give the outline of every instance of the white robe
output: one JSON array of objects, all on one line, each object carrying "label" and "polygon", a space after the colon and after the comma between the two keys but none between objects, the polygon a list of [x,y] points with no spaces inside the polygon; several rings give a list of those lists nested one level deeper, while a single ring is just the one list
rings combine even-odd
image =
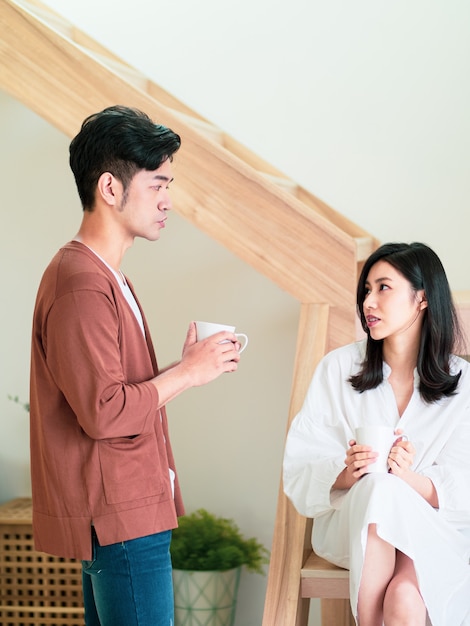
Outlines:
[{"label": "white robe", "polygon": [[[423,403],[418,390],[419,378],[415,371],[415,387],[411,400],[400,418],[392,388],[388,381],[391,369],[384,363],[384,381],[375,389],[360,393],[354,390],[347,379],[359,370],[366,347],[364,341],[335,350],[324,357],[317,368],[302,408],[289,429],[285,451],[283,476],[285,493],[302,515],[315,518],[312,541],[315,552],[330,561],[350,570],[350,593],[353,615],[357,616],[357,600],[369,523],[376,523],[378,535],[413,559],[421,592],[432,626],[470,626],[470,364],[457,357],[452,357],[451,372],[463,371],[456,394],[432,404]],[[390,474],[372,474],[364,477],[349,490],[333,490],[332,486],[344,466],[346,451],[357,427],[366,424],[382,424],[402,429],[417,450],[412,470],[433,480],[439,499],[439,509],[435,510],[403,480]]]}]

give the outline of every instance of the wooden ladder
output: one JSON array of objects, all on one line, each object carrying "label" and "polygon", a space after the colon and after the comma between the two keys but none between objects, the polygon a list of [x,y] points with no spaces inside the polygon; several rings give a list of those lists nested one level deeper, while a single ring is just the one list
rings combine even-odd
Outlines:
[{"label": "wooden ladder", "polygon": [[[310,598],[321,598],[322,626],[353,626],[354,622],[349,606],[349,576],[347,571],[329,563],[314,553],[311,544],[312,521],[300,515],[284,494],[281,480],[271,557],[263,621],[263,626],[307,626]],[[302,405],[316,365],[326,352],[328,341],[329,315],[330,311],[328,305],[303,304],[301,310],[291,401],[289,412],[288,427]]]}]

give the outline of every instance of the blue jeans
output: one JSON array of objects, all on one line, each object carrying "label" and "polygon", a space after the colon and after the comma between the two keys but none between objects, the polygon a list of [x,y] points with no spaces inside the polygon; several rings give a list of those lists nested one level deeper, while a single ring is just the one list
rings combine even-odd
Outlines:
[{"label": "blue jeans", "polygon": [[145,537],[101,547],[92,528],[93,554],[93,561],[82,561],[82,577],[86,626],[174,626],[174,608],[172,574],[170,551],[171,531],[166,531]]}]

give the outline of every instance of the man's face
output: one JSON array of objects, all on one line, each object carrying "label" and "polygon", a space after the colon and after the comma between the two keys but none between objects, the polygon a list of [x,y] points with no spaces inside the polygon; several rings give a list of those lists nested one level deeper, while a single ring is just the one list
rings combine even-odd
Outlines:
[{"label": "man's face", "polygon": [[160,239],[160,229],[165,228],[166,214],[172,207],[169,192],[169,185],[173,180],[170,161],[166,160],[158,169],[153,171],[141,170],[136,173],[122,197],[118,209],[123,227],[132,238],[141,237],[152,241]]}]

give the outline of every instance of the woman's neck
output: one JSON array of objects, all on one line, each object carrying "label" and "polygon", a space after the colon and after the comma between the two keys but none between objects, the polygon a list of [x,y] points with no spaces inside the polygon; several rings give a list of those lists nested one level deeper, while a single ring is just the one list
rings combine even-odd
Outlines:
[{"label": "woman's neck", "polygon": [[384,340],[383,349],[383,360],[388,364],[392,371],[394,377],[403,380],[413,378],[418,359],[419,349],[419,337],[414,341],[392,341]]}]

